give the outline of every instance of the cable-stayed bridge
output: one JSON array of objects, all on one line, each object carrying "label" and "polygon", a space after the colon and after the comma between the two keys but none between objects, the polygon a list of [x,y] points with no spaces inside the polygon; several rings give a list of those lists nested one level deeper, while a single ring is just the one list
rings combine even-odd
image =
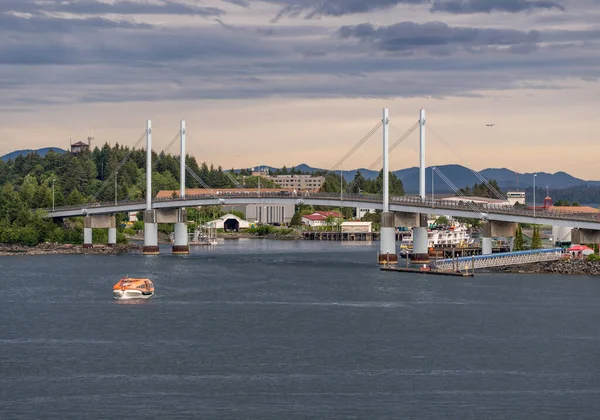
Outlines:
[{"label": "cable-stayed bridge", "polygon": [[[600,214],[568,213],[536,210],[535,201],[532,209],[516,206],[481,204],[475,203],[467,197],[436,167],[431,171],[453,189],[464,200],[458,201],[436,200],[425,195],[425,111],[421,110],[418,120],[390,146],[388,130],[390,122],[388,110],[384,108],[383,117],[351,149],[342,156],[325,175],[335,173],[377,132],[382,128],[383,136],[382,155],[369,166],[370,170],[382,167],[383,177],[383,192],[381,196],[349,193],[355,186],[356,180],[341,188],[341,193],[289,192],[283,191],[274,193],[253,189],[246,189],[229,173],[228,177],[238,190],[232,193],[213,188],[185,163],[186,132],[185,121],[181,122],[180,130],[169,143],[164,153],[180,139],[180,192],[172,197],[157,199],[152,196],[152,169],[156,164],[152,159],[152,128],[149,120],[145,130],[131,150],[139,145],[146,137],[146,196],[143,201],[97,202],[97,196],[112,184],[112,179],[130,157],[131,152],[125,156],[89,203],[45,209],[49,217],[58,218],[84,216],[84,247],[92,247],[92,228],[109,228],[109,243],[116,243],[115,213],[144,210],[144,254],[158,254],[157,223],[175,223],[175,242],[173,248],[173,253],[188,253],[187,216],[184,208],[225,204],[305,204],[319,206],[366,208],[381,210],[380,261],[384,259],[386,264],[397,262],[395,235],[396,227],[413,227],[413,248],[412,261],[420,263],[428,261],[427,215],[431,214],[480,219],[484,221],[482,244],[482,254],[491,254],[492,236],[513,237],[518,223],[545,224],[572,228],[580,243],[600,243]],[[415,197],[389,197],[389,155],[405,141],[418,127],[420,140],[419,161],[420,182],[419,195]],[[187,172],[206,190],[206,194],[191,196],[186,194],[185,182]],[[481,174],[472,171],[493,194],[500,199],[506,200]]]},{"label": "cable-stayed bridge", "polygon": [[[484,205],[477,203],[463,203],[454,201],[423,199],[405,196],[395,197],[391,196],[390,201],[390,210],[394,212],[433,214],[508,222],[551,225],[587,229],[600,229],[600,214],[586,214],[545,211],[537,210],[535,216],[531,209],[499,205]],[[173,209],[191,207],[223,205],[256,204],[303,204],[316,206],[345,207],[353,208],[366,207],[377,210],[382,210],[382,196],[359,194],[318,193],[313,192],[300,194],[260,192],[255,189],[242,193],[222,194],[217,188],[214,195],[188,195],[152,200],[152,209]],[[81,216],[102,215],[143,210],[147,207],[144,199],[133,201],[121,201],[116,206],[114,202],[94,203],[55,207],[55,209],[44,209],[51,218],[61,218]]]}]

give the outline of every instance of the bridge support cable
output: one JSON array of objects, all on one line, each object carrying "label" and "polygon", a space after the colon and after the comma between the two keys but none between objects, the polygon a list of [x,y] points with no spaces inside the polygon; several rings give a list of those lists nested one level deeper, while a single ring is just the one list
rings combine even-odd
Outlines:
[{"label": "bridge support cable", "polygon": [[[388,154],[390,154],[411,135],[419,126],[419,121],[417,121],[399,138],[390,146]],[[383,159],[383,154],[378,159],[373,162],[366,170],[373,170],[380,165]],[[346,192],[350,191],[356,183],[356,178],[346,186]]]},{"label": "bridge support cable", "polygon": [[466,204],[475,212],[480,214],[483,219],[484,217],[483,212],[475,206],[472,202],[468,201],[468,198],[447,178],[443,172],[436,167],[432,167],[433,171],[437,173],[440,178],[459,196],[465,199]]},{"label": "bridge support cable", "polygon": [[110,185],[112,185],[112,182],[110,182],[117,173],[125,164],[134,152],[136,147],[146,138],[146,132],[144,132],[131,148],[125,156],[117,166],[115,170],[104,180],[102,185],[98,191],[97,191],[89,202],[85,204],[89,204],[95,202],[100,194]]},{"label": "bridge support cable", "polygon": [[[478,172],[473,170],[470,167],[469,169],[497,198],[506,202],[506,198],[490,184],[486,178]],[[440,135],[438,135],[432,128],[430,123],[428,126],[429,131],[433,134],[435,138],[443,144],[447,149],[453,153],[459,158],[459,162],[464,161],[461,156],[460,156],[452,149],[449,146],[442,138]]]},{"label": "bridge support cable", "polygon": [[[209,191],[209,195],[214,198],[218,198],[216,193],[212,187],[211,187],[198,175],[186,164],[185,165],[186,172],[190,174],[202,187],[208,191]],[[180,164],[181,160],[181,157],[176,157],[176,159]]]},{"label": "bridge support cable", "polygon": [[[197,180],[202,187],[207,190],[211,191],[211,193],[215,193],[212,187],[211,187],[195,173],[193,171],[188,165],[184,163],[186,170],[186,172],[190,174],[193,178]],[[236,188],[243,189],[245,188],[234,176],[227,171],[223,171],[224,175],[229,179]],[[188,132],[186,132],[186,135],[191,142],[195,143],[193,136]],[[210,194],[214,197],[215,197],[215,194]],[[178,162],[181,162],[180,158]]]},{"label": "bridge support cable", "polygon": [[240,183],[229,171],[223,171],[224,175],[229,179],[236,188],[240,189],[244,189],[246,187]]},{"label": "bridge support cable", "polygon": [[[177,133],[174,137],[162,151],[157,155],[157,159],[153,161],[152,166],[152,173],[157,166],[159,161],[161,160],[162,156],[160,156],[164,153],[165,155],[168,151],[175,143],[179,138],[179,133]],[[131,198],[128,194],[127,198],[131,200]]]},{"label": "bridge support cable", "polygon": [[334,173],[359,149],[362,145],[376,133],[383,124],[380,120],[374,127],[353,146],[343,157],[339,159],[333,167],[321,176],[326,177],[330,174]]}]

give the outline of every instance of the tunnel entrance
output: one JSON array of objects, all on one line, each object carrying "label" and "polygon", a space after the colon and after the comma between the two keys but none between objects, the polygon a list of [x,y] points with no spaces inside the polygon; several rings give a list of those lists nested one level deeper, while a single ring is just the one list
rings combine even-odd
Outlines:
[{"label": "tunnel entrance", "polygon": [[224,221],[224,230],[227,232],[239,232],[239,221],[236,219],[232,218]]}]

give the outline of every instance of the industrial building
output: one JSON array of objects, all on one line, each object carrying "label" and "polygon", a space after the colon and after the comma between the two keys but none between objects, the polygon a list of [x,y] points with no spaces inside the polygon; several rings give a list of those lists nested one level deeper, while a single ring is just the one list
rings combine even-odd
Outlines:
[{"label": "industrial building", "polygon": [[262,169],[252,171],[252,176],[258,176],[274,182],[283,188],[296,190],[297,191],[319,191],[326,178],[322,176],[302,175],[269,175],[268,170],[260,168]]},{"label": "industrial building", "polygon": [[295,204],[264,204],[260,205],[256,204],[246,204],[248,205],[224,206],[228,209],[235,210],[244,213],[246,220],[252,223],[278,225],[289,225],[295,212]]}]

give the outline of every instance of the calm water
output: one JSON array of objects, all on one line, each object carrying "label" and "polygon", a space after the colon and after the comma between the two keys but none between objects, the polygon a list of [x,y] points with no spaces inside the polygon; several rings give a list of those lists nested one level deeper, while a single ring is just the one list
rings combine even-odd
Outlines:
[{"label": "calm water", "polygon": [[[182,418],[251,419],[598,419],[600,406],[600,278],[487,274],[467,279],[419,276],[380,272],[375,265],[375,246],[359,244],[259,241],[246,240],[194,251],[190,257],[158,256],[34,256],[0,257],[0,419],[178,419]],[[154,299],[140,304],[113,302],[111,287],[124,274],[152,277],[158,291]]]}]

